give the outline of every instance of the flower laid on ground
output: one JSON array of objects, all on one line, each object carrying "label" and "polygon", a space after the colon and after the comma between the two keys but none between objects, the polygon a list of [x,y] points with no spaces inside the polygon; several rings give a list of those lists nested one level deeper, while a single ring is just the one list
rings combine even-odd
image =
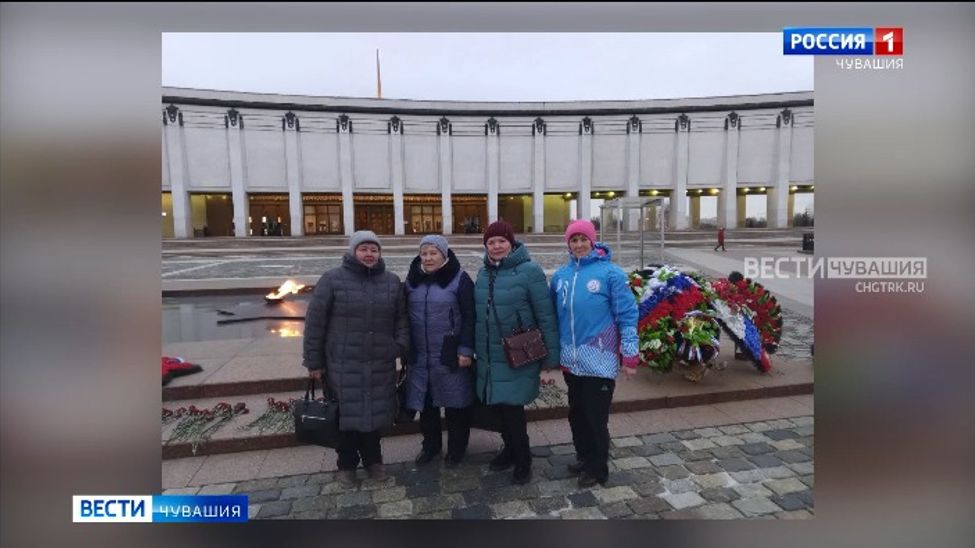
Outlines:
[{"label": "flower laid on ground", "polygon": [[756,349],[759,357],[756,366],[761,372],[768,372],[772,368],[768,354],[762,345],[759,331],[756,326],[752,323],[750,318],[746,318],[745,323],[745,337],[743,341],[744,345],[754,357]]},{"label": "flower laid on ground", "polygon": [[163,408],[162,413],[162,420],[164,425],[178,420],[166,442],[167,445],[179,442],[187,442],[191,444],[191,452],[195,455],[200,445],[211,438],[214,433],[236,416],[249,413],[245,403],[239,402],[233,406],[225,402],[220,402],[211,409],[200,409],[193,405],[178,408],[175,411]]},{"label": "flower laid on ground", "polygon": [[776,351],[780,343],[782,335],[783,321],[781,308],[774,296],[759,283],[747,278],[739,279],[733,282],[726,278],[722,278],[712,284],[717,297],[729,304],[734,312],[738,308],[744,307],[758,331],[763,348],[770,354]]},{"label": "flower laid on ground", "polygon": [[710,363],[716,353],[719,330],[713,322],[701,320],[694,313],[706,311],[707,300],[698,283],[691,277],[670,266],[664,265],[654,268],[632,272],[629,276],[630,286],[637,300],[639,313],[638,328],[641,362],[652,369],[663,372],[671,371],[677,359],[689,360],[706,365]]},{"label": "flower laid on ground", "polygon": [[669,371],[676,356],[676,330],[673,320],[668,316],[658,319],[655,324],[641,323],[638,331],[639,335],[639,346],[641,362],[653,369],[661,371]]},{"label": "flower laid on ground", "polygon": [[766,351],[762,346],[758,330],[752,321],[746,306],[733,306],[718,297],[709,302],[720,324],[738,347],[743,348],[760,372],[768,372],[771,368],[770,360]]},{"label": "flower laid on ground", "polygon": [[[256,429],[258,434],[269,434],[293,432],[294,424],[293,416],[291,410],[295,400],[292,398],[287,401],[277,400],[272,397],[268,397],[266,401],[267,405],[265,412],[250,423],[240,427],[240,430],[249,430]],[[324,401],[324,398],[318,398],[318,401]]]},{"label": "flower laid on ground", "polygon": [[565,389],[559,386],[554,378],[540,379],[540,387],[539,396],[528,405],[528,408],[534,409],[556,407],[563,407],[567,405],[567,393]]},{"label": "flower laid on ground", "polygon": [[686,314],[681,324],[677,349],[678,365],[685,378],[693,382],[700,382],[708,371],[715,368],[715,360],[720,350],[720,327],[715,319],[710,315],[697,310]]},{"label": "flower laid on ground", "polygon": [[712,317],[697,310],[686,314],[680,326],[680,341],[677,352],[680,359],[687,361],[708,362],[716,356],[720,348],[720,343],[718,337],[720,333],[719,327]]},{"label": "flower laid on ground", "polygon": [[630,287],[637,301],[639,314],[638,326],[641,362],[655,371],[668,372],[678,365],[688,380],[699,381],[712,368],[719,349],[719,338],[722,328],[750,358],[761,373],[772,369],[769,355],[778,347],[782,334],[782,313],[776,299],[760,284],[733,272],[733,279],[723,278],[713,281],[700,273],[683,273],[670,265],[658,265],[629,274]]},{"label": "flower laid on ground", "polygon": [[713,294],[712,283],[710,278],[699,272],[688,272],[686,275],[696,282],[703,293],[709,298]]},{"label": "flower laid on ground", "polygon": [[204,370],[201,366],[188,362],[180,357],[169,357],[163,356],[161,359],[161,364],[162,386],[167,385],[173,378],[191,374]]},{"label": "flower laid on ground", "polygon": [[161,415],[163,426],[170,423],[182,416],[182,413],[178,414],[176,413],[180,412],[186,412],[185,408],[181,408],[176,411],[171,410],[166,408],[162,408],[162,417]]}]

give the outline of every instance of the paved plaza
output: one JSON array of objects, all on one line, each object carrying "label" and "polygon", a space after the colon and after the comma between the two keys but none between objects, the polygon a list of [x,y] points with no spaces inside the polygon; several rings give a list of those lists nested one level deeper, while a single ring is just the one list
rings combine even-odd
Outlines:
[{"label": "paved plaza", "polygon": [[251,519],[804,519],[813,517],[814,459],[812,395],[612,415],[610,423],[612,439],[609,481],[603,486],[581,489],[566,467],[575,460],[565,420],[531,422],[533,480],[524,486],[511,485],[511,471],[491,472],[487,465],[501,441],[496,434],[474,431],[467,459],[456,469],[445,469],[438,460],[419,467],[412,460],[421,445],[419,435],[384,438],[384,456],[390,477],[381,483],[367,478],[363,470],[358,470],[359,487],[343,489],[334,478],[335,451],[309,446],[163,461],[163,481],[166,494],[247,494]]}]

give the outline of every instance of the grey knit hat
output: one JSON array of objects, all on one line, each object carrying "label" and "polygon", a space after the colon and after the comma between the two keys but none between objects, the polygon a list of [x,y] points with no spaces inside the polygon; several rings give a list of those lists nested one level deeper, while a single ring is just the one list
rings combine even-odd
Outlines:
[{"label": "grey knit hat", "polygon": [[438,249],[445,259],[448,257],[448,250],[449,248],[448,243],[445,237],[440,235],[431,234],[423,237],[420,243],[421,250],[424,245],[432,245]]},{"label": "grey knit hat", "polygon": [[354,254],[357,247],[364,243],[374,243],[381,248],[381,244],[377,236],[373,231],[367,230],[361,230],[351,234],[349,241],[349,251]]}]

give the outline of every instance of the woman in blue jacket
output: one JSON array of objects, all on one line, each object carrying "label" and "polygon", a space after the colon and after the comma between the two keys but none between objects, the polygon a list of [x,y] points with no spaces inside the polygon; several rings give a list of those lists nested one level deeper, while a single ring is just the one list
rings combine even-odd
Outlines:
[{"label": "woman in blue jacket", "polygon": [[571,259],[553,275],[550,286],[559,322],[559,337],[561,342],[560,363],[568,389],[569,419],[577,460],[568,470],[579,475],[579,485],[584,487],[607,482],[609,445],[608,416],[616,379],[621,369],[628,376],[634,375],[639,361],[637,327],[638,309],[625,272],[610,261],[611,253],[608,247],[596,241],[595,227],[589,220],[575,220],[564,233]]},{"label": "woman in blue jacket", "polygon": [[445,466],[455,468],[463,459],[469,442],[470,426],[470,405],[474,402],[473,376],[471,372],[474,342],[474,283],[464,270],[443,235],[427,235],[420,241],[420,255],[413,260],[407,278],[406,289],[411,329],[411,354],[407,371],[407,407],[421,412],[420,421],[423,436],[422,449],[414,461],[419,465],[427,464],[440,454],[442,447],[440,408],[445,408],[448,438]]}]

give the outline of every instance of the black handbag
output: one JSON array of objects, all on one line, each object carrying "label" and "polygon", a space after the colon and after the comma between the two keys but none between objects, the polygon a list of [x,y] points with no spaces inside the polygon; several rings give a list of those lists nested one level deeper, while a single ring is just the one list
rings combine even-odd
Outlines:
[{"label": "black handbag", "polygon": [[[396,414],[394,418],[394,423],[399,424],[410,423],[414,422],[416,415],[416,411],[407,407],[407,369],[405,365],[397,372],[396,391]],[[400,362],[405,364],[405,359]]]},{"label": "black handbag", "polygon": [[293,405],[294,426],[296,439],[299,443],[335,448],[339,445],[340,438],[339,421],[339,407],[337,402],[326,393],[323,382],[323,391],[324,401],[316,401],[315,396],[315,386],[316,380],[310,378],[303,399],[296,400]]},{"label": "black handbag", "polygon": [[445,366],[452,371],[458,370],[460,366],[458,357],[459,347],[459,336],[454,333],[454,320],[453,309],[449,310],[451,332],[444,335],[441,349],[440,358],[441,364]]},{"label": "black handbag", "polygon": [[458,357],[459,345],[459,336],[452,334],[448,334],[444,336],[440,362],[452,371],[458,370],[460,366]]}]

